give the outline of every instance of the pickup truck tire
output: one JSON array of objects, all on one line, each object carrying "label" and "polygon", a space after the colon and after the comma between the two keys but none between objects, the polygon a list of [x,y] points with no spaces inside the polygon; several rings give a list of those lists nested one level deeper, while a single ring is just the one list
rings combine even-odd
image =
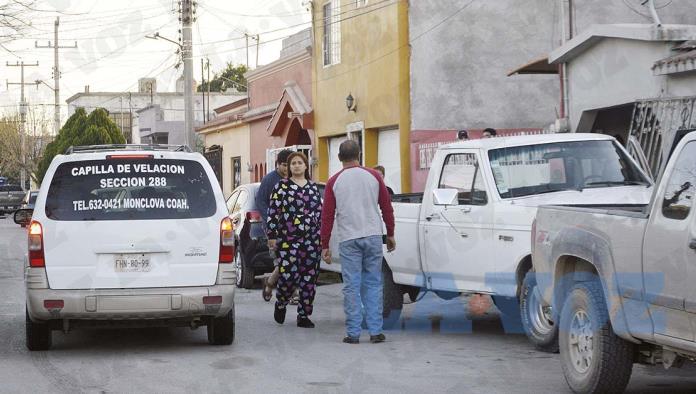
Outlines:
[{"label": "pickup truck tire", "polygon": [[253,287],[255,275],[254,277],[254,270],[246,266],[244,259],[241,253],[241,249],[238,244],[236,251],[235,258],[234,262],[237,269],[237,276],[236,283],[238,288],[249,289]]},{"label": "pickup truck tire", "polygon": [[25,325],[26,337],[26,346],[29,351],[41,351],[50,349],[52,345],[52,331],[47,323],[41,323],[32,321],[29,316],[28,311],[25,311],[26,315],[25,314],[26,321]]},{"label": "pickup truck tire", "polygon": [[558,353],[559,349],[558,340],[558,327],[551,321],[548,310],[542,306],[536,279],[536,273],[530,270],[525,276],[522,285],[520,296],[520,314],[522,325],[527,336],[530,341],[537,349],[545,352]]},{"label": "pickup truck tire", "polygon": [[401,312],[403,307],[403,294],[399,285],[394,282],[392,273],[386,262],[383,262],[382,270],[383,280],[383,326],[388,329],[396,326],[400,319]]},{"label": "pickup truck tire", "polygon": [[576,393],[590,393],[623,392],[629,381],[632,372],[633,362],[634,346],[615,335],[612,329],[601,285],[598,280],[577,283],[568,295],[561,311],[559,340],[562,368],[569,387]]},{"label": "pickup truck tire", "polygon": [[208,343],[212,345],[229,345],[234,342],[235,334],[235,311],[234,305],[227,315],[217,318],[211,318],[207,326]]}]

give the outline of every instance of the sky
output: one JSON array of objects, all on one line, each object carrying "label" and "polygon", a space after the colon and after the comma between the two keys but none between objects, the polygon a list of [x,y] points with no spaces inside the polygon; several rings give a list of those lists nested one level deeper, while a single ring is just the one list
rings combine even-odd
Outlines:
[{"label": "sky", "polygon": [[[59,46],[72,46],[77,42],[77,48],[60,48],[60,90],[63,124],[66,120],[67,108],[66,99],[84,90],[85,85],[89,85],[91,92],[106,91],[110,92],[137,91],[137,80],[143,77],[156,77],[158,91],[174,91],[176,79],[182,75],[183,67],[175,68],[181,57],[175,53],[178,45],[165,41],[145,38],[155,33],[175,41],[179,40],[178,1],[166,0],[115,1],[95,0],[36,0],[31,7],[37,10],[25,13],[31,24],[22,30],[23,38],[10,41],[0,39],[0,82],[20,82],[20,67],[7,67],[6,63],[14,64],[21,61],[34,64],[38,61],[39,67],[25,67],[25,82],[42,80],[53,87],[54,49],[35,48],[35,44],[46,46],[54,41],[54,24],[56,17],[60,17]],[[245,32],[251,35],[260,34],[259,65],[268,64],[278,58],[283,38],[311,26],[311,18],[306,0],[197,0],[196,21],[193,26],[194,78],[201,83],[201,58],[209,59],[211,73],[222,69],[228,61],[237,64],[246,64],[246,47]],[[53,118],[54,93],[47,85],[25,86],[25,97],[34,110],[46,111],[48,118]],[[16,112],[20,99],[20,86],[2,84],[0,91],[0,113]],[[253,69],[256,63],[256,41],[250,38],[249,63]]]}]

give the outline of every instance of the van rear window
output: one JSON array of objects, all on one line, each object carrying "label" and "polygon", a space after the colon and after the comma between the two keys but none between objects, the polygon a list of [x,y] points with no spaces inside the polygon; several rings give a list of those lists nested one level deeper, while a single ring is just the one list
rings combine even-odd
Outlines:
[{"label": "van rear window", "polygon": [[123,220],[183,219],[211,217],[217,210],[214,193],[207,175],[201,164],[195,161],[146,158],[84,161],[63,163],[57,169],[51,181],[44,210],[48,218],[61,221]]}]

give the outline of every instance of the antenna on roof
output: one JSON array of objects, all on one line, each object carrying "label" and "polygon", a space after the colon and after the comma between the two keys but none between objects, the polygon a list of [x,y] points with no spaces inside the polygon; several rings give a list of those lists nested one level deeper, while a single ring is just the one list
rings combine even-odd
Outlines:
[{"label": "antenna on roof", "polygon": [[657,13],[654,0],[644,0],[642,4],[642,5],[646,5],[647,4],[654,22],[657,27],[661,27],[661,22]]}]

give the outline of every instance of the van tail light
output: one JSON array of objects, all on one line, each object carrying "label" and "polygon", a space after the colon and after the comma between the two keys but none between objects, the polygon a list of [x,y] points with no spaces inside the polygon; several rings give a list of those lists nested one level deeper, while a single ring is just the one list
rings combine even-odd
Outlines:
[{"label": "van tail light", "polygon": [[229,217],[225,217],[221,222],[220,231],[220,242],[219,263],[232,263],[234,256],[235,252],[234,245],[235,241],[234,236],[234,228],[231,220]]},{"label": "van tail light", "polygon": [[262,217],[259,211],[248,211],[246,214],[246,218],[249,223],[261,223],[262,221]]},{"label": "van tail light", "polygon": [[29,262],[31,267],[45,267],[45,263],[43,241],[43,234],[42,225],[38,221],[32,220],[29,226],[28,236],[28,240]]}]

